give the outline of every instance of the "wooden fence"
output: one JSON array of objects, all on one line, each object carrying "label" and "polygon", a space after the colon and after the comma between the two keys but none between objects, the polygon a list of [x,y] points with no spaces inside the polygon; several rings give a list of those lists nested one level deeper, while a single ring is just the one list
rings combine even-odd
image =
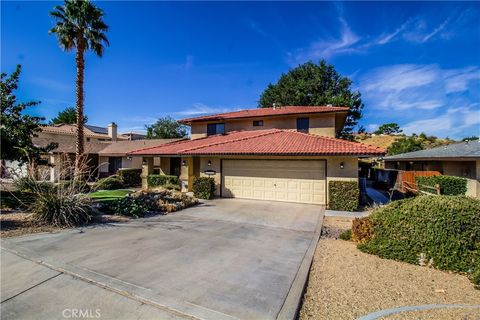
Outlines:
[{"label": "wooden fence", "polygon": [[[416,193],[421,192],[415,182],[415,177],[421,176],[424,177],[437,176],[442,174],[437,171],[405,171],[399,170],[398,173],[396,183],[396,189],[400,190],[402,193],[411,192]],[[439,186],[434,187],[428,186],[421,186],[424,188],[432,189],[432,194],[439,194]]]}]

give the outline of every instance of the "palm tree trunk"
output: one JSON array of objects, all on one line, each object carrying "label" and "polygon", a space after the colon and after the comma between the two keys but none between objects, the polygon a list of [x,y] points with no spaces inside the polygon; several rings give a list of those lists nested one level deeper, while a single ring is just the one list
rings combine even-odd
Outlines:
[{"label": "palm tree trunk", "polygon": [[84,105],[84,69],[85,65],[84,56],[84,52],[85,48],[81,45],[78,45],[76,52],[76,64],[77,68],[76,83],[76,113],[77,127],[76,146],[75,169],[75,179],[81,179],[82,177],[81,167],[82,159],[84,155],[84,115],[83,111]]}]

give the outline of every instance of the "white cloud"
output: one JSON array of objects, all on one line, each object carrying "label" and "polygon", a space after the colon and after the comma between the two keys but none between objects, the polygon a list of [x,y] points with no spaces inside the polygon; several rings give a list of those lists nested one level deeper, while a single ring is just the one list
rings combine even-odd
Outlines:
[{"label": "white cloud", "polygon": [[360,90],[372,108],[382,109],[401,110],[413,109],[432,110],[447,105],[449,93],[460,93],[468,91],[475,83],[472,82],[480,79],[480,68],[476,67],[470,67],[458,69],[443,69],[436,65],[426,65],[402,64],[377,68],[365,74],[359,81]]},{"label": "white cloud", "polygon": [[480,111],[477,105],[473,104],[467,107],[451,108],[447,109],[445,113],[432,118],[413,121],[402,126],[404,132],[408,134],[425,132],[431,135],[441,136],[439,137],[461,138],[468,135],[464,133],[467,129],[480,126]]},{"label": "white cloud", "polygon": [[185,110],[174,112],[175,115],[182,116],[193,116],[210,114],[215,113],[220,113],[239,110],[241,108],[237,107],[218,107],[210,106],[200,103],[194,103],[193,106]]},{"label": "white cloud", "polygon": [[375,44],[382,45],[386,44],[392,41],[401,33],[406,29],[409,24],[411,24],[411,20],[408,20],[404,23],[393,32],[388,34],[383,34],[375,41],[374,42]]}]

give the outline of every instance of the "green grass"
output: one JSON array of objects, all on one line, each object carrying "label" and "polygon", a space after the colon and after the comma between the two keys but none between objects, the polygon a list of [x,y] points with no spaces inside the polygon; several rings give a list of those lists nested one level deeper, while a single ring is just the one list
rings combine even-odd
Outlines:
[{"label": "green grass", "polygon": [[102,190],[91,193],[89,195],[90,198],[96,201],[109,201],[123,198],[128,194],[132,192],[132,190],[126,189],[119,189],[115,190]]}]

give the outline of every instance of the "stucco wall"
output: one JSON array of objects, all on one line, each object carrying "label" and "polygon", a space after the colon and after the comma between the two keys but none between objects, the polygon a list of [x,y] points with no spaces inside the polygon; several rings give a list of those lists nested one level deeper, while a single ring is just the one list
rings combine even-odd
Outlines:
[{"label": "stucco wall", "polygon": [[[296,129],[296,119],[304,116],[286,116],[284,117],[268,117],[255,119],[256,120],[263,120],[264,124],[263,126],[253,126],[253,119],[235,120],[225,121],[225,132],[238,131],[264,130],[273,128],[284,129]],[[323,115],[307,116],[310,120],[310,126],[309,133],[324,136],[335,137],[335,114],[325,114]],[[192,124],[191,129],[191,138],[195,139],[207,136],[207,123],[217,123],[220,121],[211,121],[209,122],[205,122]]]}]

